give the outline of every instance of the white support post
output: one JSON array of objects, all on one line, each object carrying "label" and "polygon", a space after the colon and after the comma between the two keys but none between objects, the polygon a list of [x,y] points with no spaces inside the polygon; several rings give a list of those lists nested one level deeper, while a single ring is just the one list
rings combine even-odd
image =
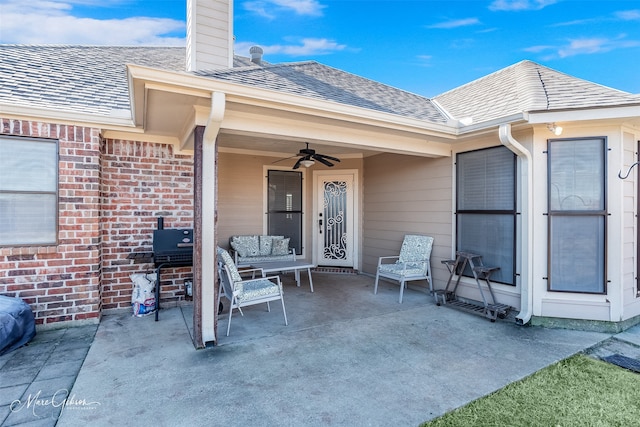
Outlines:
[{"label": "white support post", "polygon": [[203,135],[202,160],[203,167],[202,172],[202,210],[201,214],[202,222],[202,258],[201,262],[202,270],[202,290],[201,294],[202,314],[202,339],[204,343],[216,341],[216,333],[215,320],[217,313],[217,308],[215,294],[216,290],[215,271],[216,237],[216,228],[217,178],[216,151],[217,138],[224,115],[226,98],[224,93],[212,92],[211,112]]}]

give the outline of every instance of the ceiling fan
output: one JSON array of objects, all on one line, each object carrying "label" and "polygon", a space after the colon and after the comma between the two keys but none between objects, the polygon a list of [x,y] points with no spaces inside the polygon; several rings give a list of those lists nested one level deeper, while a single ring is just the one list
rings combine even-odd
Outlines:
[{"label": "ceiling fan", "polygon": [[289,159],[293,157],[299,156],[299,158],[294,165],[292,169],[297,169],[301,166],[309,167],[313,165],[317,161],[327,166],[332,167],[335,165],[331,162],[340,162],[340,159],[327,155],[317,154],[315,150],[309,148],[309,142],[306,143],[306,148],[301,149],[298,154],[284,159],[279,160],[276,162]]}]

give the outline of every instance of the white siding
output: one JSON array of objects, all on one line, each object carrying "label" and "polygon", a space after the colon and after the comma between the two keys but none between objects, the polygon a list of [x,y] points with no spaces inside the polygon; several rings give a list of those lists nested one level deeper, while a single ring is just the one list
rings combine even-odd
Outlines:
[{"label": "white siding", "polygon": [[[640,315],[640,299],[637,294],[637,284],[636,280],[637,274],[637,218],[636,214],[638,202],[637,197],[638,192],[637,171],[637,165],[623,182],[623,194],[624,202],[622,248],[623,257],[622,270],[622,300],[623,306],[622,321]],[[623,132],[623,141],[624,159],[621,171],[623,176],[637,160],[637,140],[640,136],[629,132]]]},{"label": "white siding", "polygon": [[187,4],[187,70],[191,71],[233,67],[233,29],[232,0],[189,0]]}]

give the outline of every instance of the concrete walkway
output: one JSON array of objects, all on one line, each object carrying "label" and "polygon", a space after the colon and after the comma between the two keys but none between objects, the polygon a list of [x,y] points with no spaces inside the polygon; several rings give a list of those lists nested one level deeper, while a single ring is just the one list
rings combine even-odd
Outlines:
[{"label": "concrete walkway", "polygon": [[46,427],[55,425],[62,410],[62,403],[69,394],[93,341],[98,325],[85,326],[40,332],[25,346],[0,356],[0,426],[12,426],[16,425]]},{"label": "concrete walkway", "polygon": [[[491,323],[487,319],[438,306],[425,293],[407,290],[403,304],[397,304],[398,286],[382,282],[378,295],[373,295],[373,280],[366,276],[314,274],[314,294],[304,280],[299,289],[291,277],[285,277],[285,302],[290,326],[284,326],[280,304],[272,304],[270,313],[260,306],[244,309],[245,316],[233,315],[230,337],[225,337],[227,311],[221,314],[219,345],[195,351],[190,340],[191,307],[161,310],[159,323],[151,317],[136,318],[127,312],[104,316],[64,408],[45,417],[32,417],[28,411],[10,411],[5,402],[27,398],[26,390],[35,391],[35,382],[21,391],[4,387],[5,368],[12,358],[1,357],[3,382],[0,418],[7,425],[51,425],[66,426],[100,426],[148,423],[160,426],[202,425],[262,426],[415,426],[513,382],[557,361],[584,350],[600,357],[607,352],[627,349],[631,358],[640,347],[640,326],[614,336],[601,333],[517,326],[508,320]],[[45,344],[35,343],[13,353]]]}]

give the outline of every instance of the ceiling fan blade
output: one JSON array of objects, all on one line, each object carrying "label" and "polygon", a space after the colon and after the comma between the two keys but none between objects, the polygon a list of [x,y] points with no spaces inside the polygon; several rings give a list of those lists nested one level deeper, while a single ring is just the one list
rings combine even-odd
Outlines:
[{"label": "ceiling fan blade", "polygon": [[[333,167],[335,165],[331,162],[340,162],[340,159],[332,156],[321,154],[316,154],[316,150],[309,148],[309,144],[307,141],[306,147],[300,150],[297,155],[299,158],[291,169],[297,169],[306,161],[317,161],[329,167]],[[291,156],[291,157],[273,162],[274,163],[289,159],[296,156]]]},{"label": "ceiling fan blade", "polygon": [[301,164],[301,162],[307,157],[300,157],[297,161],[292,168],[294,170],[299,168]]},{"label": "ceiling fan blade", "polygon": [[316,154],[316,156],[323,157],[325,159],[332,160],[330,161],[340,162],[340,159],[337,158],[332,156],[321,154]]},{"label": "ceiling fan blade", "polygon": [[273,162],[270,164],[274,164],[291,159],[297,156],[298,155],[292,155],[292,156],[285,158],[280,159]]},{"label": "ceiling fan blade", "polygon": [[314,159],[325,165],[330,167],[334,166],[333,163],[332,163],[328,161],[322,156],[314,155],[316,156],[312,156]]}]

